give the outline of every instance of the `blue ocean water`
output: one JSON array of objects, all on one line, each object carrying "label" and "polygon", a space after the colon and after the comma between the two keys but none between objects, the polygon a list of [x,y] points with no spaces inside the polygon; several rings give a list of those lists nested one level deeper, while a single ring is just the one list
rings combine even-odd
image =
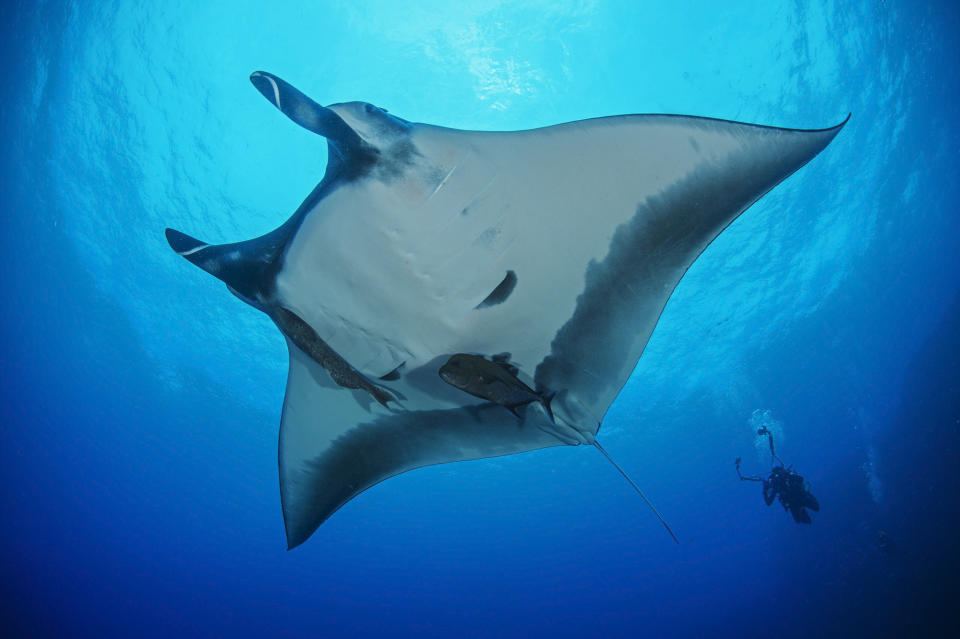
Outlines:
[{"label": "blue ocean water", "polygon": [[[945,636],[957,592],[960,424],[960,10],[955,2],[543,2],[193,3],[42,2],[3,5],[3,236],[0,488],[0,624],[6,636],[545,636],[660,637]],[[323,103],[365,99],[409,119],[468,129],[519,129],[617,113],[684,113],[790,127],[820,128],[854,116],[830,148],[740,217],[694,264],[672,297],[638,366],[602,426],[603,443],[653,500],[681,539],[678,547],[597,451],[567,447],[421,469],[386,481],[347,504],[301,547],[287,553],[277,489],[277,432],[287,364],[284,342],[270,322],[169,250],[162,233],[167,225],[216,243],[255,237],[285,220],[323,174],[325,145],[278,114],[248,83],[253,69],[275,71]],[[769,460],[754,430],[763,423],[776,432],[779,455],[803,473],[823,507],[810,526],[797,526],[778,506],[764,507],[758,486],[737,481],[732,461],[742,455],[746,472],[761,472]]]}]

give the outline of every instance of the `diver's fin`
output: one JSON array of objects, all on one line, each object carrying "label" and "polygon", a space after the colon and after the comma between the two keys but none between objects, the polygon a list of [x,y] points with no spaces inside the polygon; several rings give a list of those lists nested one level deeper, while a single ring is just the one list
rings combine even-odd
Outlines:
[{"label": "diver's fin", "polygon": [[606,458],[623,476],[634,488],[661,522],[676,543],[679,544],[679,541],[667,523],[657,510],[644,494],[635,482],[619,466],[602,447],[598,441],[594,439],[593,444]]}]

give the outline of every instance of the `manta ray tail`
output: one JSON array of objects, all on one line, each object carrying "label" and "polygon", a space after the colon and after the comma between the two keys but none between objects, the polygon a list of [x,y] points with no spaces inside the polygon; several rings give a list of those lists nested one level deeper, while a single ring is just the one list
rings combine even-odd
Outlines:
[{"label": "manta ray tail", "polygon": [[633,487],[657,517],[677,544],[680,543],[668,524],[638,486],[616,462],[611,457],[603,448],[595,438],[592,443],[623,476]]}]

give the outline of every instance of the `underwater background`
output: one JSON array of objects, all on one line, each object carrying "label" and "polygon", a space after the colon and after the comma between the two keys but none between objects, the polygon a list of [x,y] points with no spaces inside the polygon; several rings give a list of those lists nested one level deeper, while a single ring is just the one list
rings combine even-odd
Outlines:
[{"label": "underwater background", "polygon": [[[960,7],[956,2],[831,1],[773,2],[285,2],[81,1],[2,4],[2,292],[0,391],[0,625],[4,637],[337,636],[667,637],[944,636],[957,632],[960,495]],[[257,68],[278,74],[321,103],[366,100],[408,119],[467,129],[521,129],[617,113],[682,113],[788,127],[822,128],[853,118],[822,154],[746,212],[709,247],[678,285],[629,383],[609,411],[600,432],[605,447],[657,505],[681,540],[676,546],[635,493],[595,450],[565,447],[415,470],[377,485],[342,508],[303,545],[287,553],[277,485],[277,433],[288,359],[282,337],[268,320],[169,249],[162,232],[169,225],[213,243],[247,239],[273,229],[290,215],[324,173],[325,142],[288,121],[249,85],[248,74]],[[780,506],[764,507],[758,484],[738,482],[732,460],[742,455],[745,473],[770,469],[761,424],[775,432],[778,454],[807,478],[822,507],[810,526],[798,526]]]}]

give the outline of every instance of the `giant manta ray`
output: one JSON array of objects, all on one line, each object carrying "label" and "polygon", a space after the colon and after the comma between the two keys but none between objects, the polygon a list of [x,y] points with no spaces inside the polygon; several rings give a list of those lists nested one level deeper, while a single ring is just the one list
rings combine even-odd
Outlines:
[{"label": "giant manta ray", "polygon": [[[844,125],[818,130],[794,130],[680,115],[632,115],[598,118],[519,132],[466,131],[410,122],[364,102],[321,106],[275,75],[255,71],[250,81],[282,114],[327,140],[328,156],[324,178],[286,222],[263,237],[231,244],[210,245],[168,228],[169,246],[189,261],[222,280],[236,296],[269,315],[287,339],[289,370],[279,437],[279,467],[282,507],[289,548],[302,544],[333,512],[364,490],[391,476],[426,465],[512,454],[551,446],[593,443],[605,413],[635,367],[667,301],[685,271],[719,233],[756,200],[822,151]],[[437,372],[458,353],[498,360],[520,385],[546,399],[514,410],[445,382]]]}]

